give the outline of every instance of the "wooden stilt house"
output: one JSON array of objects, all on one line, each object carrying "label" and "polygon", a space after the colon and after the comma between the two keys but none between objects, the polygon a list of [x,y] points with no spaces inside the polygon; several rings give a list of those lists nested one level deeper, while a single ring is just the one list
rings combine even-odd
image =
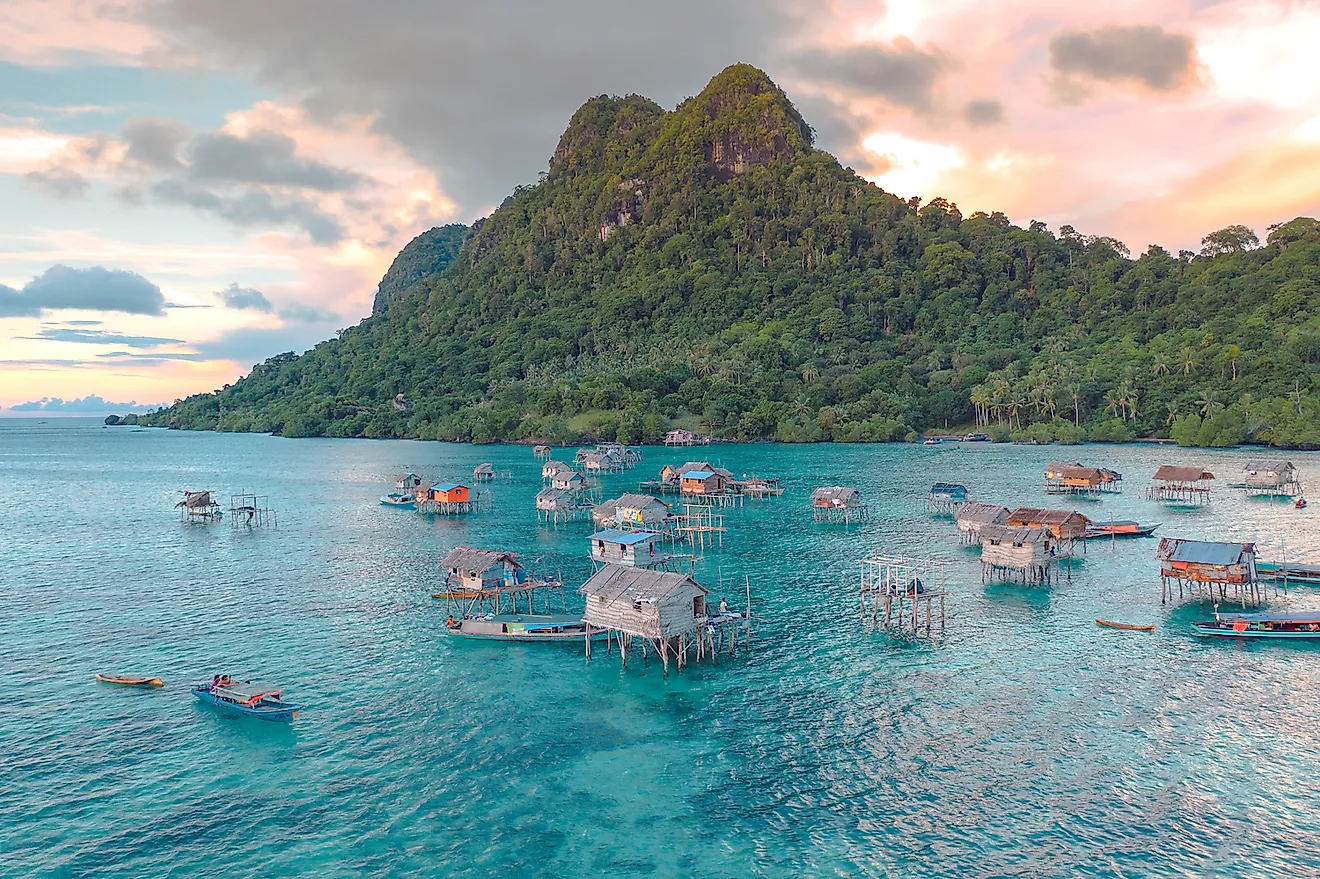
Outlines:
[{"label": "wooden stilt house", "polygon": [[1067,510],[1054,510],[1035,508],[1019,508],[1009,513],[1006,524],[1015,527],[1041,528],[1049,532],[1054,539],[1054,543],[1060,554],[1070,554],[1074,543],[1084,541],[1090,520],[1079,512]]},{"label": "wooden stilt house", "polygon": [[933,513],[953,513],[961,506],[967,502],[968,494],[967,487],[961,484],[943,482],[937,482],[932,485],[929,493],[927,503],[928,510]]},{"label": "wooden stilt house", "polygon": [[183,521],[193,523],[207,523],[220,520],[223,515],[220,504],[213,497],[211,492],[206,490],[187,490],[182,493],[184,497],[174,506],[181,511],[181,517]]},{"label": "wooden stilt house", "polygon": [[1053,462],[1045,467],[1045,485],[1047,492],[1053,494],[1094,495],[1121,490],[1122,475],[1110,469],[1086,466],[1079,463]]},{"label": "wooden stilt house", "polygon": [[1007,524],[1009,510],[1005,507],[989,504],[969,503],[961,506],[955,514],[955,521],[961,543],[970,547],[981,544],[981,531],[985,526]]},{"label": "wooden stilt house", "polygon": [[982,582],[994,580],[1015,581],[1028,585],[1050,584],[1056,561],[1053,535],[1046,528],[1006,525],[985,525],[980,529]]},{"label": "wooden stilt house", "polygon": [[535,504],[539,522],[556,525],[562,522],[577,520],[586,514],[588,508],[578,503],[578,496],[571,492],[551,487],[542,490],[536,495]]},{"label": "wooden stilt house", "polygon": [[1254,461],[1246,464],[1243,470],[1243,486],[1247,494],[1258,496],[1294,496],[1302,493],[1301,486],[1296,468],[1289,462]]},{"label": "wooden stilt house", "polygon": [[532,577],[510,552],[469,547],[460,545],[451,550],[438,564],[443,573],[443,583],[432,597],[445,599],[451,614],[461,619],[485,613],[520,613],[520,601],[525,602],[525,613],[536,613],[536,596],[544,595],[543,611],[549,613],[552,594],[558,593],[560,607],[566,611],[562,580]]},{"label": "wooden stilt house", "polygon": [[608,565],[620,565],[629,567],[675,569],[678,563],[688,558],[664,552],[658,545],[661,535],[648,531],[628,531],[612,528],[593,533],[589,538],[589,553],[593,566]]},{"label": "wooden stilt house", "polygon": [[1214,479],[1214,474],[1200,467],[1169,465],[1161,465],[1153,476],[1154,484],[1147,489],[1147,499],[1184,504],[1195,504],[1208,503],[1210,498],[1210,489],[1209,482]]},{"label": "wooden stilt house", "polygon": [[696,440],[696,436],[693,432],[683,429],[674,429],[667,432],[664,438],[664,445],[669,447],[692,446]]},{"label": "wooden stilt house", "polygon": [[603,630],[609,634],[609,643],[617,641],[624,662],[635,639],[650,647],[661,659],[667,672],[671,657],[681,669],[694,649],[699,660],[714,655],[714,645],[710,639],[706,603],[708,591],[692,577],[685,574],[607,565],[598,570],[580,589],[586,600],[583,620],[586,625],[586,656],[591,657],[591,634]]},{"label": "wooden stilt house", "polygon": [[1173,588],[1177,586],[1179,602],[1186,597],[1219,603],[1231,601],[1240,602],[1243,607],[1260,604],[1265,597],[1255,564],[1255,545],[1251,543],[1197,541],[1166,537],[1161,539],[1156,555],[1161,564],[1162,604],[1173,601]]},{"label": "wooden stilt house", "polygon": [[416,490],[416,510],[421,513],[436,515],[459,515],[476,512],[477,504],[468,487],[452,482],[434,483],[423,482]]},{"label": "wooden stilt house", "polygon": [[869,513],[867,506],[862,503],[860,492],[856,488],[840,486],[828,486],[814,489],[811,495],[814,520],[818,522],[841,522],[847,524],[853,522],[863,522],[867,520]]},{"label": "wooden stilt house", "polygon": [[493,465],[490,463],[481,463],[474,468],[473,477],[475,482],[479,482],[494,481],[496,474]]}]

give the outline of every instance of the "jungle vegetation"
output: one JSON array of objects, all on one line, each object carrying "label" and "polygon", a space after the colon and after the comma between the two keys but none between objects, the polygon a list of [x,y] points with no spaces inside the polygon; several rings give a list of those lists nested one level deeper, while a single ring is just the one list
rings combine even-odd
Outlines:
[{"label": "jungle vegetation", "polygon": [[1158,434],[1188,445],[1230,445],[1245,441],[1320,448],[1320,223],[1305,217],[1271,227],[1263,244],[1251,229],[1235,226],[1206,235],[1201,251],[1172,254],[1154,244],[1135,256],[1119,240],[1033,222],[1021,229],[1000,213],[964,215],[947,199],[903,200],[876,187],[812,145],[812,131],[779,88],[754,67],[735,64],[671,112],[639,96],[592,98],[575,113],[539,182],[516,189],[496,211],[471,227],[449,226],[427,232],[405,248],[382,281],[373,315],[302,355],[274,356],[232,385],[132,420],[190,429],[275,432],[287,436],[394,437],[470,441],[614,439],[630,443],[654,440],[675,424],[736,440],[893,441],[926,431],[977,427],[997,439],[1122,440]]}]

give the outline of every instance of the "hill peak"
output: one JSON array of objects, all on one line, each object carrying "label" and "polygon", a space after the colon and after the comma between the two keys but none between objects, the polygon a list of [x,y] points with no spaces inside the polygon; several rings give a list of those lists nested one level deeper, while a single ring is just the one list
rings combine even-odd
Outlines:
[{"label": "hill peak", "polygon": [[713,78],[697,96],[678,108],[677,112],[686,117],[685,122],[697,130],[706,150],[705,159],[718,175],[726,177],[746,172],[753,167],[795,157],[810,151],[814,133],[784,92],[760,68],[744,63],[729,66]]}]

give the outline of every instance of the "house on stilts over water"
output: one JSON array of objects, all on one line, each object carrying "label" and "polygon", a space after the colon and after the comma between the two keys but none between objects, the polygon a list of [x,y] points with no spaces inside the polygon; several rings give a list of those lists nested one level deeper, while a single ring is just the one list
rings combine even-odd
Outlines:
[{"label": "house on stilts over water", "polygon": [[618,646],[622,662],[639,646],[644,659],[649,649],[659,656],[667,674],[671,658],[680,670],[694,654],[697,660],[713,659],[719,647],[718,630],[725,629],[730,652],[733,648],[735,627],[741,627],[750,639],[750,613],[711,613],[707,605],[709,591],[688,574],[651,570],[607,564],[598,570],[580,589],[586,600],[584,613],[586,656],[592,656],[592,633],[603,631],[607,633],[607,652]]},{"label": "house on stilts over water", "polygon": [[1155,554],[1161,565],[1162,604],[1174,602],[1173,589],[1177,587],[1179,602],[1189,598],[1204,602],[1225,603],[1238,602],[1243,607],[1260,605],[1266,598],[1266,587],[1259,578],[1255,562],[1256,549],[1253,543],[1199,541],[1166,537],[1161,539]]},{"label": "house on stilts over water", "polygon": [[465,619],[484,614],[519,613],[536,614],[539,595],[542,613],[551,613],[555,595],[561,611],[567,612],[562,579],[531,576],[513,553],[459,545],[452,550],[438,563],[443,575],[443,584],[432,596],[446,601],[448,614],[457,619]]},{"label": "house on stilts over water", "polygon": [[1007,508],[995,505],[978,503],[968,503],[961,506],[955,514],[955,522],[959,535],[960,543],[966,546],[975,546],[981,544],[980,534],[983,527],[990,525],[1001,525],[1007,523],[1009,512]]},{"label": "house on stilts over water", "polygon": [[618,498],[605,501],[592,509],[592,520],[601,528],[614,528],[622,530],[645,530],[668,536],[672,528],[674,517],[668,504],[653,496],[639,493],[626,493]]},{"label": "house on stilts over water", "polygon": [[211,491],[201,490],[184,490],[182,499],[174,506],[181,511],[181,519],[186,522],[195,523],[207,523],[220,520],[223,516],[220,505],[213,497]]},{"label": "house on stilts over water", "polygon": [[981,551],[981,573],[983,582],[998,581],[1019,582],[1025,585],[1046,585],[1052,582],[1054,569],[1057,565],[1054,536],[1047,529],[1036,526],[995,525],[984,525],[979,532]]},{"label": "house on stilts over water", "polygon": [[1019,508],[1009,513],[1006,523],[1009,526],[1020,527],[1041,528],[1049,532],[1054,539],[1053,545],[1058,555],[1071,555],[1076,543],[1082,543],[1083,547],[1090,521],[1086,516],[1076,511],[1033,508]]},{"label": "house on stilts over water", "polygon": [[937,482],[932,485],[927,498],[927,508],[930,513],[953,513],[968,501],[968,491],[965,485],[945,482]]},{"label": "house on stilts over water", "polygon": [[580,497],[578,493],[552,487],[548,487],[537,493],[535,500],[538,522],[554,525],[583,518],[589,513],[590,507],[580,502]]},{"label": "house on stilts over water", "polygon": [[478,511],[479,504],[468,487],[452,482],[433,483],[423,482],[415,491],[416,502],[415,509],[420,513],[445,516],[462,515]]},{"label": "house on stilts over water", "polygon": [[541,461],[549,460],[551,454],[551,450],[549,446],[542,444],[538,444],[533,447],[534,458]]},{"label": "house on stilts over water", "polygon": [[870,509],[862,502],[860,493],[856,488],[840,486],[817,487],[811,494],[811,500],[814,520],[818,522],[841,522],[845,524],[868,521]]},{"label": "house on stilts over water", "polygon": [[1121,491],[1122,474],[1109,469],[1087,466],[1078,463],[1052,462],[1045,467],[1045,486],[1047,493],[1094,496],[1103,493],[1115,493]]},{"label": "house on stilts over water", "polygon": [[487,462],[477,465],[474,469],[473,474],[474,482],[492,482],[498,479],[507,481],[512,479],[512,473],[508,471],[496,471],[492,464]]},{"label": "house on stilts over water", "polygon": [[1242,485],[1246,493],[1253,496],[1294,496],[1302,494],[1302,488],[1296,468],[1289,462],[1254,461],[1244,465]]},{"label": "house on stilts over water", "polygon": [[630,531],[613,528],[600,530],[589,537],[589,556],[594,567],[605,565],[620,565],[630,567],[655,568],[673,571],[692,566],[692,557],[665,552],[659,545],[661,538],[659,534],[649,531]]},{"label": "house on stilts over water", "polygon": [[1154,485],[1147,488],[1147,499],[1180,504],[1197,504],[1208,503],[1210,499],[1210,489],[1209,482],[1215,478],[1213,474],[1200,467],[1169,465],[1161,465],[1153,476]]}]

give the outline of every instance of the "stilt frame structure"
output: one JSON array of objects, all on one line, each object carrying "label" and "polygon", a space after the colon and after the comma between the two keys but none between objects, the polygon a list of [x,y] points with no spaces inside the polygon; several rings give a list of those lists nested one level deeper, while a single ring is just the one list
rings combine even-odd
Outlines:
[{"label": "stilt frame structure", "polygon": [[[861,572],[859,594],[861,620],[871,626],[900,634],[909,633],[913,636],[932,636],[935,631],[943,632],[945,625],[945,597],[947,593],[947,560],[934,557],[910,557],[899,554],[878,556],[859,560]],[[937,624],[933,613],[937,603],[940,611]],[[921,612],[924,604],[925,613],[924,626]]]},{"label": "stilt frame structure", "polygon": [[250,527],[276,527],[278,523],[276,511],[269,506],[268,496],[244,493],[231,496],[230,513],[230,522],[233,527],[245,526]]}]

